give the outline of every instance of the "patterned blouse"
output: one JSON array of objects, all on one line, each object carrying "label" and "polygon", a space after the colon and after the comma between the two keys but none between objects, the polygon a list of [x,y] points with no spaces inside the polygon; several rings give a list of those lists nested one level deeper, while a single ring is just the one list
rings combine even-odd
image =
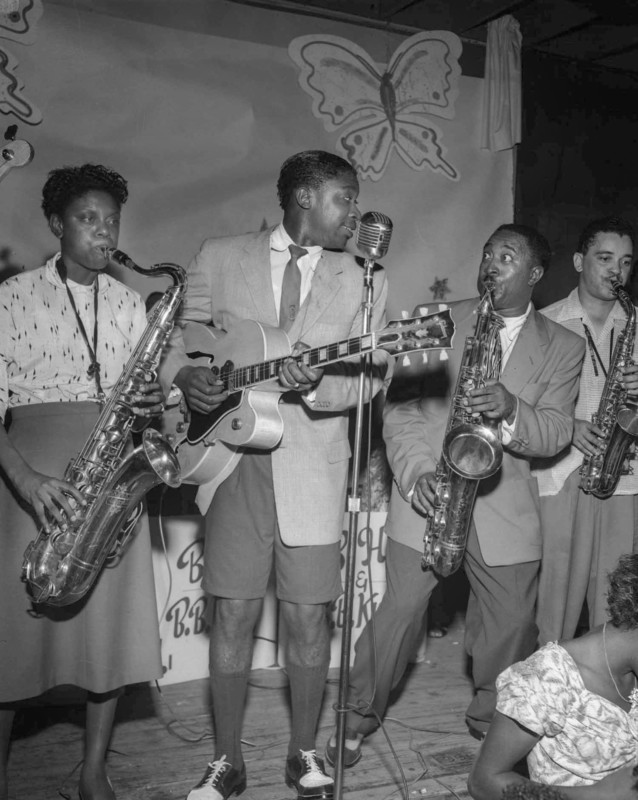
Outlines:
[{"label": "patterned blouse", "polygon": [[610,701],[586,689],[576,663],[563,647],[555,642],[546,645],[524,661],[515,664],[501,673],[496,682],[498,693],[497,710],[541,737],[527,757],[531,780],[552,785],[575,786],[595,783],[620,768],[635,764],[638,759],[638,707],[632,705],[629,714]]},{"label": "patterned blouse", "polygon": [[[95,379],[87,376],[91,359],[65,288],[55,266],[57,254],[41,268],[21,273],[0,284],[0,419],[4,419],[8,408],[36,403],[57,402],[98,401]],[[138,294],[103,272],[98,275],[98,307],[97,360],[101,367],[102,388],[107,395],[117,381],[146,326],[144,302]],[[68,285],[92,347],[94,324],[94,289],[69,280]]]}]

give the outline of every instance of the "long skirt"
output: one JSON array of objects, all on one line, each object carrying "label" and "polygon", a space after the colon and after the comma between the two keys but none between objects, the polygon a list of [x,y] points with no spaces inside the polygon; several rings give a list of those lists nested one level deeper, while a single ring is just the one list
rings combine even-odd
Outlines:
[{"label": "long skirt", "polygon": [[[71,685],[96,693],[105,693],[128,684],[153,680],[162,674],[157,611],[147,515],[141,518],[134,537],[116,566],[103,569],[95,585],[86,596],[76,603],[62,607],[34,605],[21,578],[24,551],[37,534],[40,526],[25,503],[18,499],[7,478],[0,473],[0,539],[2,543],[0,566],[0,702],[12,702],[35,697],[56,686]],[[13,409],[9,439],[30,466],[43,474],[62,477],[69,461],[78,454],[89,437],[97,419],[97,406],[91,402],[30,405]]]}]

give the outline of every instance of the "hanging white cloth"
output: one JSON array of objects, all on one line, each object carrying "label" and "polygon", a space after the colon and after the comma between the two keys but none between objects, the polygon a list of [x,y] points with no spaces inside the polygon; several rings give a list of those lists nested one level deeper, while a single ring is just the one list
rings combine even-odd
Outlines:
[{"label": "hanging white cloth", "polygon": [[519,24],[510,14],[489,23],[488,29],[483,104],[481,147],[493,151],[509,149],[521,141],[521,48],[522,37]]}]

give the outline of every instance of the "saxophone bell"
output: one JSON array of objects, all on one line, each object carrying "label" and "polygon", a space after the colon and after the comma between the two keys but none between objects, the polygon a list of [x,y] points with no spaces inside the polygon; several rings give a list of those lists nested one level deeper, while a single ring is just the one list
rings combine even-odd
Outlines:
[{"label": "saxophone bell", "polygon": [[445,437],[442,454],[449,466],[462,477],[467,479],[480,480],[491,476],[501,467],[503,454],[502,443],[495,429],[487,425],[468,423],[462,423],[451,430]]}]

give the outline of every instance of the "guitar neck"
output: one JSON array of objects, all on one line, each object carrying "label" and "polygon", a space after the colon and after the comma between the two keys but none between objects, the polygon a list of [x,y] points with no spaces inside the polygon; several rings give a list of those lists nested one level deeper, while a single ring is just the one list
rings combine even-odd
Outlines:
[{"label": "guitar neck", "polygon": [[[365,354],[373,351],[377,346],[375,333],[369,333],[364,335],[317,347],[306,350],[294,356],[295,361],[300,362],[311,368],[332,364],[354,356]],[[223,369],[220,376],[227,391],[236,391],[248,388],[277,378],[280,369],[291,356],[286,356],[230,370],[227,375],[223,374]]]}]

